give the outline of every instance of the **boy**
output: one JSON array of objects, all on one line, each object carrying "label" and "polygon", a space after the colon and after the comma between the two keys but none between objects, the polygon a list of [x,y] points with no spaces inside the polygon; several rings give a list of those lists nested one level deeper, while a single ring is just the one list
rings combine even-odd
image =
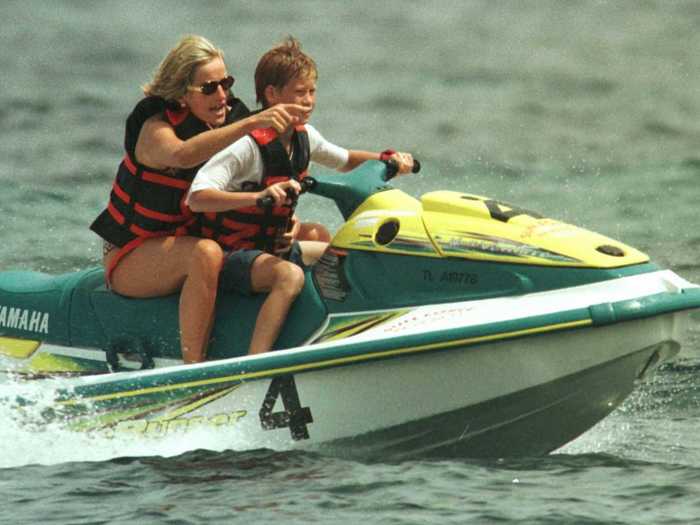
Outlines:
[{"label": "boy", "polygon": [[[229,288],[245,293],[270,292],[258,316],[249,351],[253,354],[265,352],[272,348],[292,303],[304,286],[303,256],[319,256],[327,243],[305,243],[303,253],[298,241],[328,241],[331,237],[322,225],[298,224],[293,214],[293,203],[301,188],[298,181],[304,177],[310,160],[339,171],[350,171],[367,160],[394,159],[399,167],[399,173],[409,173],[414,163],[410,154],[389,152],[381,153],[345,149],[328,142],[308,122],[315,105],[317,70],[313,59],[301,51],[300,42],[290,37],[285,42],[269,51],[260,59],[255,72],[256,97],[263,109],[279,103],[290,102],[306,107],[308,111],[297,119],[296,125],[279,134],[272,128],[257,130],[215,155],[198,173],[192,184],[186,201],[192,210],[203,214],[202,235],[215,239],[229,254],[222,270],[221,280]],[[260,209],[256,203],[266,196],[275,200],[272,209]]]}]

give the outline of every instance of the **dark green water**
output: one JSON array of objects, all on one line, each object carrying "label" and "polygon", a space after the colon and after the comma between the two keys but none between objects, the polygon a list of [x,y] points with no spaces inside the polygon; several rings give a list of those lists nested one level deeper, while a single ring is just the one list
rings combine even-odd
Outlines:
[{"label": "dark green water", "polygon": [[[86,227],[104,205],[121,152],[124,119],[140,95],[140,88],[169,48],[185,33],[203,33],[225,50],[240,98],[253,105],[252,72],[261,53],[291,32],[320,65],[319,100],[313,123],[332,141],[350,147],[380,149],[391,147],[413,151],[423,162],[423,172],[396,183],[414,196],[434,189],[454,189],[495,197],[618,238],[647,252],[659,264],[700,283],[698,211],[700,147],[700,3],[689,1],[564,1],[324,2],[86,2],[5,1],[0,7],[0,159],[0,269],[28,268],[55,273],[97,265],[101,245]],[[700,317],[695,316],[685,351],[600,425],[560,451],[545,458],[366,464],[308,454],[257,450],[244,440],[232,443],[208,435],[188,443],[110,443],[72,438],[45,428],[34,431],[16,429],[5,406],[0,413],[0,523],[462,523],[692,523],[700,520],[700,400]],[[341,217],[322,200],[309,197],[300,209],[303,216],[337,226]],[[0,389],[9,394],[17,387],[2,378]]]}]

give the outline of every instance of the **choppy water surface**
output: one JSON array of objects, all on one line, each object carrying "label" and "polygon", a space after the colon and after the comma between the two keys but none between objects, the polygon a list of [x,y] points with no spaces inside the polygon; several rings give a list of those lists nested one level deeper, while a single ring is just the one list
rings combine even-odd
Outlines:
[{"label": "choppy water surface", "polygon": [[[26,268],[55,273],[88,267],[98,263],[100,245],[86,227],[104,204],[121,151],[124,120],[158,62],[183,33],[203,33],[225,50],[238,95],[253,106],[252,75],[258,56],[288,33],[296,35],[320,65],[319,98],[314,123],[326,137],[342,145],[370,149],[399,148],[413,151],[424,163],[424,172],[396,183],[414,196],[433,189],[456,189],[495,197],[616,237],[649,253],[656,262],[700,283],[698,212],[700,86],[700,4],[691,1],[527,2],[514,1],[331,3],[316,0],[289,3],[165,2],[6,2],[2,5],[0,119],[0,270]],[[195,442],[124,442],[67,435],[50,427],[18,428],[7,405],[0,405],[0,523],[223,523],[236,522],[409,523],[688,523],[700,520],[700,445],[696,435],[699,418],[700,316],[694,317],[685,351],[596,428],[549,457],[484,461],[464,460],[365,464],[299,452],[273,452],[215,435],[203,435]],[[337,227],[338,213],[319,198],[308,197],[301,214]],[[1,379],[0,390],[9,397],[28,387]]]}]

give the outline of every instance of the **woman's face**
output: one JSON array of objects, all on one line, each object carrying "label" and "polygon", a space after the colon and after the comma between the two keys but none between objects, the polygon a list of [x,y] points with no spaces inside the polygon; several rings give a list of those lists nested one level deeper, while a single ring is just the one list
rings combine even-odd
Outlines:
[{"label": "woman's face", "polygon": [[182,100],[196,117],[213,127],[218,127],[224,124],[226,116],[228,91],[219,85],[213,93],[208,95],[200,91],[201,86],[209,82],[219,82],[228,76],[225,64],[220,58],[216,58],[211,61],[198,67],[195,73],[194,80]]}]

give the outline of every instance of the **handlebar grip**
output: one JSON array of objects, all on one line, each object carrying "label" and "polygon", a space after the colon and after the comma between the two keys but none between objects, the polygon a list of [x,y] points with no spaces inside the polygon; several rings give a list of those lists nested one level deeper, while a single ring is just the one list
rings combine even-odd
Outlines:
[{"label": "handlebar grip", "polygon": [[265,196],[267,197],[260,198],[256,200],[256,206],[260,208],[266,208],[271,207],[274,205],[275,201],[271,196]]},{"label": "handlebar grip", "polygon": [[[316,184],[316,180],[308,176],[300,182],[301,190],[298,195],[293,189],[287,187],[286,194],[287,192],[287,197],[293,201],[302,193],[309,191]],[[256,200],[256,206],[260,208],[266,208],[274,206],[275,202],[274,198],[270,196],[265,196],[267,197],[260,198]]]},{"label": "handlebar grip", "polygon": [[[383,161],[387,166],[386,173],[386,179],[387,181],[395,177],[398,173],[398,165],[392,158],[387,160]],[[414,158],[413,161],[413,165],[411,171],[413,173],[418,173],[421,169],[421,165],[420,161]]]},{"label": "handlebar grip", "polygon": [[315,179],[310,176],[307,175],[304,179],[302,179],[300,183],[301,187],[301,191],[300,194],[309,191],[313,189],[317,182]]}]

